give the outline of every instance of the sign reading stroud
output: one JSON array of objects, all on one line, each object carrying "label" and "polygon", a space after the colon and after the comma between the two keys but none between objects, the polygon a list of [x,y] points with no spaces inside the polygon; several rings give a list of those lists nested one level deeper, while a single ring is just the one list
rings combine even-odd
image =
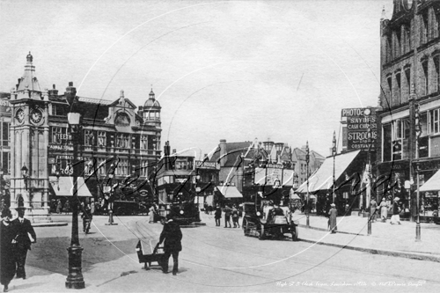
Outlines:
[{"label": "sign reading stroud", "polygon": [[347,123],[347,150],[352,150],[375,151],[375,145],[377,137],[377,117],[375,108],[349,108],[347,109],[341,109],[341,116],[343,121],[344,119]]}]

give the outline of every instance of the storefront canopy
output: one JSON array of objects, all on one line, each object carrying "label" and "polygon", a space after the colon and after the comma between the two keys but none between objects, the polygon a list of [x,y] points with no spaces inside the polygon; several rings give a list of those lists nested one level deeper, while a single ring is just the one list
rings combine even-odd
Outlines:
[{"label": "storefront canopy", "polygon": [[[50,176],[49,181],[54,191],[56,196],[73,196],[73,177],[59,177],[59,180],[58,178],[54,176]],[[79,196],[84,197],[88,197],[92,196],[84,181],[84,177],[78,177],[77,183],[78,195]]]},{"label": "storefront canopy", "polygon": [[[327,157],[319,169],[309,178],[308,192],[316,192],[320,190],[326,190],[332,188],[333,184],[333,157]],[[335,180],[337,180],[344,172],[360,152],[361,151],[355,151],[335,156]],[[307,191],[307,180],[298,188],[297,192],[306,193]]]},{"label": "storefront canopy", "polygon": [[222,186],[218,186],[216,187],[219,192],[226,198],[242,198],[242,195],[235,186],[230,186],[224,185]]},{"label": "storefront canopy", "polygon": [[421,186],[419,190],[422,192],[429,191],[440,191],[440,170],[438,170],[432,177]]}]

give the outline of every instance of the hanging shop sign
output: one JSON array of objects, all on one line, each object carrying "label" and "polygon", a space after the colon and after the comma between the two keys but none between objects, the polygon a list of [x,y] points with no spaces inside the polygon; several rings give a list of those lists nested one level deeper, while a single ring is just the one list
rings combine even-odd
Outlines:
[{"label": "hanging shop sign", "polygon": [[341,110],[341,116],[342,120],[346,122],[347,150],[358,150],[375,152],[375,147],[378,134],[377,133],[377,117],[375,108],[349,108]]}]

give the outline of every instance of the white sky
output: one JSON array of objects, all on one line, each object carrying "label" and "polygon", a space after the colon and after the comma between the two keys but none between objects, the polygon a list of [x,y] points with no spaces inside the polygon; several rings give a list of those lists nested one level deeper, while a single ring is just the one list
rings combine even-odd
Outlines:
[{"label": "white sky", "polygon": [[9,91],[23,74],[27,54],[31,50],[41,88],[50,88],[55,83],[61,94],[72,80],[80,96],[115,100],[123,88],[125,96],[137,105],[142,105],[147,98],[152,85],[162,109],[162,144],[169,139],[172,149],[181,150],[194,147],[207,154],[218,145],[220,138],[231,142],[239,141],[268,140],[285,142],[294,147],[302,147],[308,139],[310,147],[325,156],[329,154],[333,131],[339,132],[340,112],[341,108],[376,106],[379,93],[380,38],[379,31],[381,13],[384,5],[389,19],[392,11],[392,0],[312,1],[116,1],[0,1],[0,91]]}]

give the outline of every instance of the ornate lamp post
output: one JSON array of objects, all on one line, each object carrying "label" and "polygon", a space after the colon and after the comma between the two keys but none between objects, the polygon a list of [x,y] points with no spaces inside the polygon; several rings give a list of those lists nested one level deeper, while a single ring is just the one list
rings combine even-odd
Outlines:
[{"label": "ornate lamp post", "polygon": [[85,284],[82,273],[82,260],[81,260],[83,248],[79,245],[78,224],[78,207],[79,203],[78,196],[78,185],[77,181],[78,175],[78,145],[80,141],[80,131],[81,127],[80,122],[81,116],[76,109],[76,90],[73,86],[73,82],[69,82],[69,86],[66,90],[65,96],[71,108],[68,114],[68,123],[70,128],[73,148],[73,160],[72,164],[73,170],[73,189],[72,222],[71,241],[70,246],[68,249],[69,260],[68,265],[69,272],[65,284],[66,288],[81,289],[85,288]]},{"label": "ornate lamp post", "polygon": [[306,209],[306,225],[308,229],[310,227],[309,218],[310,211],[309,200],[309,162],[310,156],[309,151],[308,140],[306,143],[306,180],[307,190]]},{"label": "ornate lamp post", "polygon": [[336,137],[335,130],[333,134],[332,147],[333,165],[333,177],[332,198],[332,202],[335,203],[335,186],[336,182],[335,173],[335,158],[337,150],[336,147]]}]

